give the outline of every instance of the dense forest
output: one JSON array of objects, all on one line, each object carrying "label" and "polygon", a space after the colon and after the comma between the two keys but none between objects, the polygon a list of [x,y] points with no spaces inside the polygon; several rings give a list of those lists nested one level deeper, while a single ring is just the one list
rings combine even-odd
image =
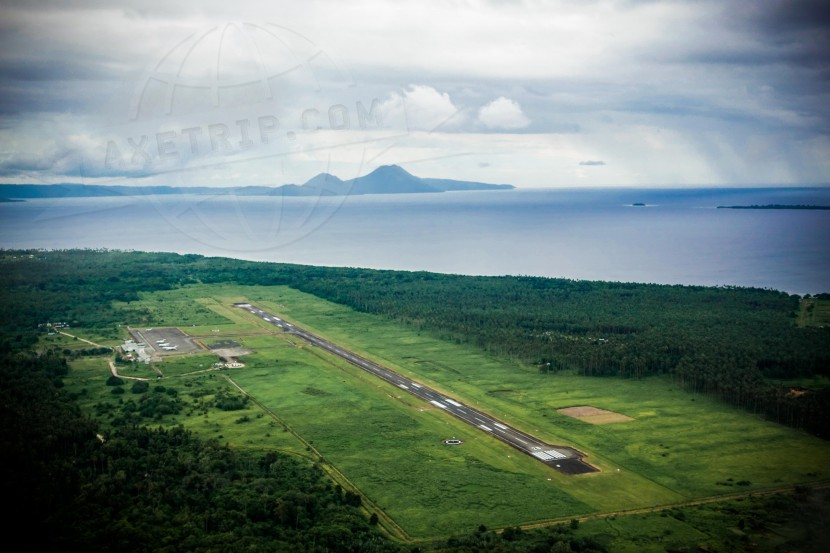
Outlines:
[{"label": "dense forest", "polygon": [[779,382],[830,374],[830,328],[803,328],[794,324],[800,298],[772,290],[574,281],[529,277],[474,277],[396,272],[370,272],[342,269],[308,278],[293,284],[300,289],[359,310],[381,314],[456,341],[472,343],[496,355],[513,357],[537,365],[541,372],[572,371],[582,375],[640,378],[656,374],[670,374],[688,390],[710,394],[778,421],[827,437],[830,426],[830,389],[793,392],[792,388]]},{"label": "dense forest", "polygon": [[68,372],[65,359],[51,353],[5,352],[0,356],[0,447],[4,450],[0,491],[8,506],[4,517],[5,539],[23,551],[51,552],[176,552],[395,553],[429,551],[437,553],[546,551],[560,543],[559,550],[603,553],[606,549],[591,538],[573,536],[571,525],[525,532],[515,527],[499,533],[480,528],[470,535],[452,538],[443,543],[407,547],[394,542],[376,528],[377,518],[361,512],[361,497],[332,483],[318,466],[283,453],[236,451],[213,440],[202,440],[180,427],[168,430],[140,425],[131,417],[121,417],[122,424],[104,434],[98,434],[96,421],[83,415],[62,388],[61,379]]},{"label": "dense forest", "polygon": [[670,374],[689,391],[711,394],[776,421],[826,437],[830,428],[830,389],[796,390],[787,381],[830,375],[830,329],[795,325],[800,298],[773,290],[580,281],[534,277],[477,277],[429,273],[304,266],[173,254],[84,250],[63,252],[4,252],[2,261],[3,283],[0,323],[5,326],[3,349],[34,344],[38,323],[60,320],[116,333],[111,321],[127,318],[140,323],[143,313],[113,312],[112,300],[137,300],[139,291],[161,290],[198,282],[255,285],[286,285],[362,311],[380,315],[460,343],[471,343],[495,355],[509,357],[537,366],[541,372],[572,371],[582,375],[640,378],[655,374]]},{"label": "dense forest", "polygon": [[202,441],[180,428],[171,430],[151,429],[127,422],[106,435],[96,435],[96,422],[83,416],[61,390],[60,379],[66,372],[66,362],[55,355],[7,354],[0,357],[3,378],[0,417],[0,436],[4,454],[4,476],[0,481],[3,497],[15,504],[4,516],[5,527],[26,544],[24,551],[128,551],[135,552],[196,551],[270,551],[300,552],[311,551],[388,552],[399,550],[359,512],[360,497],[333,485],[321,469],[297,458],[272,452],[260,454],[232,450],[214,441]]},{"label": "dense forest", "polygon": [[[480,525],[466,534],[431,543],[400,545],[379,532],[372,517],[360,512],[361,498],[332,484],[315,464],[276,452],[235,451],[212,440],[201,440],[182,428],[154,429],[125,421],[104,435],[98,434],[96,422],[81,413],[61,385],[68,370],[64,359],[47,351],[39,355],[20,351],[0,355],[0,446],[4,451],[0,481],[0,490],[9,507],[3,517],[6,540],[21,550],[42,553],[130,552],[231,553],[235,551],[309,553],[605,553],[608,535],[578,535],[579,521],[530,530],[510,526],[498,532]],[[717,525],[729,550],[779,550],[758,545],[748,536],[785,525],[806,526],[806,537],[820,531],[827,513],[827,497],[804,488],[791,495],[752,498],[749,502],[668,510],[656,516],[698,521],[711,533]],[[795,536],[785,550],[820,551],[823,543],[814,539],[805,543]],[[637,537],[633,546],[672,540],[670,534]],[[682,552],[695,550],[679,544],[665,550]],[[746,530],[734,535],[734,527]]]},{"label": "dense forest", "polygon": [[[776,291],[589,282],[521,277],[477,277],[257,263],[189,255],[87,250],[81,251],[5,251],[0,253],[0,442],[4,452],[0,492],[13,506],[4,517],[8,540],[32,551],[198,551],[385,552],[554,551],[605,552],[599,540],[577,534],[578,522],[533,531],[510,527],[498,533],[483,527],[435,544],[398,545],[379,531],[375,518],[361,508],[361,496],[338,488],[310,461],[275,452],[236,451],[213,440],[203,440],[182,429],[150,429],[140,411],[125,411],[113,428],[101,434],[96,421],[80,411],[63,388],[68,356],[101,354],[99,350],[35,351],[44,322],[62,322],[120,338],[118,323],[142,321],[149,315],[136,308],[114,308],[112,301],[131,302],[142,291],[162,290],[199,282],[286,285],[347,305],[531,364],[543,372],[571,371],[594,377],[640,378],[668,372],[690,389],[713,394],[786,423],[824,435],[828,419],[827,392],[819,390],[794,397],[777,380],[828,374],[829,330],[795,325],[799,299]],[[113,381],[108,384],[140,400],[123,404],[176,409],[175,397],[156,385],[154,390]],[[794,498],[753,507],[750,523],[763,528],[769,517],[811,516]]]}]

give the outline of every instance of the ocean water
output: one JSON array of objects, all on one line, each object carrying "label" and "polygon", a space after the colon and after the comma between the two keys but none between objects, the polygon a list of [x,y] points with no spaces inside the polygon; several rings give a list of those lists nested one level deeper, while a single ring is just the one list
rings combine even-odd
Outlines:
[{"label": "ocean water", "polygon": [[337,197],[150,196],[44,199],[0,204],[0,248],[101,248],[172,252],[317,265],[412,270],[481,275],[527,275],[594,280],[771,288],[797,294],[830,292],[830,210],[717,210],[718,205],[791,204],[830,205],[830,188],[704,189],[608,189],[547,189]]}]

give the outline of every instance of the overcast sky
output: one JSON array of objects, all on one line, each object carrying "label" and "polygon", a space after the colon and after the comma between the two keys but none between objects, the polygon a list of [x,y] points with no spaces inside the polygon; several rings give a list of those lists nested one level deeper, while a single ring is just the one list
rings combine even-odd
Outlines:
[{"label": "overcast sky", "polygon": [[788,0],[638,1],[391,1],[387,0],[315,1],[16,1],[0,0],[0,182],[73,182],[127,184],[230,185],[301,183],[324,170],[345,179],[367,173],[379,165],[398,164],[416,175],[513,184],[520,187],[601,186],[731,186],[830,183],[830,18],[827,1]]}]

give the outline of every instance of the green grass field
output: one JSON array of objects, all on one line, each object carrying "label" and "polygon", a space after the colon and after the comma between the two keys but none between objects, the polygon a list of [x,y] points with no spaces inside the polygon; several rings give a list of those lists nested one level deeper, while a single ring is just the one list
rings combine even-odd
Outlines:
[{"label": "green grass field", "polygon": [[[203,340],[232,339],[255,352],[242,358],[245,368],[216,371],[205,370],[215,358],[210,353],[172,358],[158,365],[165,378],[150,385],[176,388],[188,409],[150,424],[180,425],[238,447],[273,449],[304,455],[334,469],[362,492],[371,509],[382,510],[414,539],[429,539],[472,530],[482,524],[492,528],[678,503],[699,498],[830,480],[830,444],[707,398],[680,391],[668,377],[635,381],[540,374],[534,368],[492,357],[472,347],[448,343],[370,315],[363,314],[284,287],[243,287],[225,285],[192,287],[143,295],[140,304],[159,317],[154,326],[173,325]],[[602,472],[568,477],[405,393],[336,358],[284,336],[230,304],[244,300],[254,302],[280,316],[485,411],[552,444],[570,445],[583,451]],[[108,372],[105,358],[75,361],[68,385],[87,409],[107,412],[102,404],[128,400],[129,393],[115,398],[105,383]],[[588,405],[628,415],[633,421],[594,426],[557,413],[558,408]],[[224,412],[204,408],[205,400],[222,390],[238,393],[236,384],[254,399],[244,410]],[[454,437],[464,439],[463,446],[445,446],[442,440]]]},{"label": "green grass field", "polygon": [[798,315],[798,324],[801,326],[825,327],[830,325],[830,300],[826,299],[812,298],[805,298],[801,300]]},{"label": "green grass field", "polygon": [[[812,552],[823,551],[830,536],[830,530],[824,522],[830,512],[830,492],[825,489],[799,494],[783,494],[775,496],[750,496],[721,502],[695,505],[655,512],[638,513],[627,516],[611,516],[583,521],[579,526],[578,535],[592,537],[616,553],[664,553],[668,551],[749,551],[767,552],[794,551]],[[803,516],[783,517],[783,513],[799,513]]]}]

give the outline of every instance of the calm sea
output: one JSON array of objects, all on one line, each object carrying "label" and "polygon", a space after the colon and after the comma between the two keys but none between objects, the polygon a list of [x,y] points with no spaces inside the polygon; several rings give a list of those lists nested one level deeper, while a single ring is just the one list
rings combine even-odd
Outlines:
[{"label": "calm sea", "polygon": [[170,196],[48,199],[0,204],[0,248],[101,248],[175,252],[302,264],[412,270],[481,275],[525,275],[652,283],[749,286],[775,289],[797,294],[830,292],[830,211],[716,209],[720,205],[791,204],[830,205],[830,188],[766,189],[558,189],[359,196],[340,198],[284,198],[224,196]]}]

